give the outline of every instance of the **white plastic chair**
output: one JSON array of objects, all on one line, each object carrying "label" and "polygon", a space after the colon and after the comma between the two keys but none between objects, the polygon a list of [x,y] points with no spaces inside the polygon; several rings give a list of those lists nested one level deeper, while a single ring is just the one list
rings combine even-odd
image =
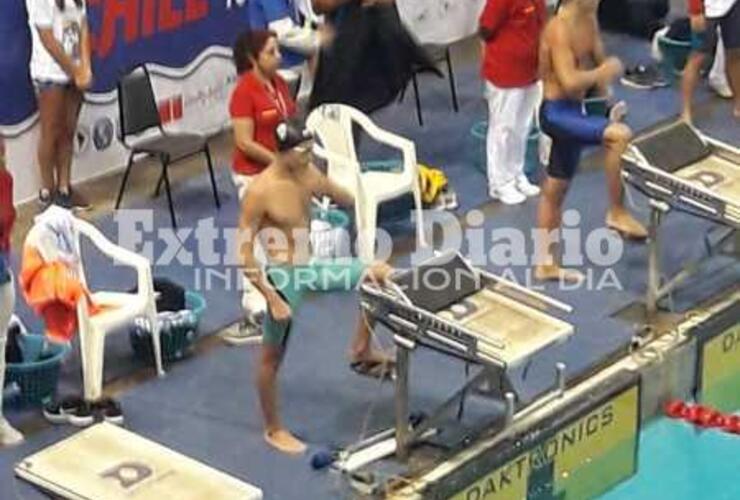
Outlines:
[{"label": "white plastic chair", "polygon": [[[137,293],[100,291],[90,294],[95,305],[111,307],[91,316],[85,299],[80,300],[77,305],[77,314],[80,349],[81,353],[85,400],[92,401],[99,400],[102,394],[105,337],[131,323],[137,318],[142,317],[147,319],[151,329],[156,371],[159,377],[164,375],[162,364],[161,350],[154,289],[150,263],[147,259],[112,243],[98,230],[88,222],[75,218],[75,227],[79,237],[86,236],[100,252],[117,262],[135,269],[137,274]],[[79,278],[86,287],[84,266],[80,257]]]},{"label": "white plastic chair", "polygon": [[[380,203],[397,198],[409,192],[413,194],[417,216],[417,241],[419,246],[427,246],[424,231],[422,205],[415,145],[409,140],[379,128],[362,112],[349,106],[340,104],[325,104],[312,111],[307,120],[307,127],[317,138],[320,145],[315,151],[328,162],[328,177],[355,195],[355,214],[359,240],[358,255],[364,262],[372,262],[375,257],[375,245],[377,226],[377,214]],[[403,158],[401,172],[379,172],[373,171],[363,172],[355,150],[353,132],[353,124],[357,124],[374,140],[400,150]]]}]

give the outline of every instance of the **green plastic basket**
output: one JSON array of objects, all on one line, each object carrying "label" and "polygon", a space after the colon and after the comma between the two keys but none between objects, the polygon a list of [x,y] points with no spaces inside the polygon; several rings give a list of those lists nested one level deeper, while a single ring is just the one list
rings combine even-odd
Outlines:
[{"label": "green plastic basket", "polygon": [[[7,403],[23,407],[44,405],[55,397],[58,383],[60,370],[62,361],[71,348],[67,345],[48,342],[43,335],[23,335],[23,344],[21,348],[25,358],[29,358],[33,360],[21,363],[8,363],[6,367],[5,386],[15,384],[19,392],[11,398]],[[27,353],[33,353],[30,357]]]},{"label": "green plastic basket", "polygon": [[[179,360],[187,356],[197,336],[198,325],[206,308],[206,300],[201,294],[187,290],[185,296],[186,308],[195,314],[196,322],[195,328],[179,328],[166,334],[161,335],[161,344],[163,362],[171,362]],[[153,362],[153,350],[150,333],[137,334],[133,328],[129,334],[130,343],[135,356],[147,362]]]},{"label": "green plastic basket", "polygon": [[692,49],[691,42],[687,41],[677,40],[669,38],[663,36],[658,38],[658,44],[662,57],[662,63],[665,76],[675,82],[682,73]]}]

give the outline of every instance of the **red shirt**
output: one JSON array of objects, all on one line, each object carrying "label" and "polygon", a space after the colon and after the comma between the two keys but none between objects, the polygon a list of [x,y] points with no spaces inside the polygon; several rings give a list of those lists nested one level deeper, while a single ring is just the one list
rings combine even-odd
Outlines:
[{"label": "red shirt", "polygon": [[703,14],[703,0],[688,0],[688,12],[690,16],[695,16]]},{"label": "red shirt", "polygon": [[480,28],[492,34],[490,39],[486,41],[481,73],[483,78],[498,87],[507,88],[527,86],[538,80],[538,57],[540,36],[546,22],[547,12],[544,0],[487,0],[479,21]]},{"label": "red shirt", "polygon": [[[229,107],[230,118],[251,118],[254,123],[254,141],[272,151],[277,151],[275,132],[278,124],[296,113],[296,107],[286,83],[281,77],[275,76],[272,83],[276,91],[274,95],[251,71],[244,74],[239,80],[232,94]],[[256,175],[267,167],[247,157],[239,148],[235,147],[233,155],[233,168],[236,173],[243,175]]]},{"label": "red shirt", "polygon": [[13,179],[10,173],[4,168],[0,166],[0,253],[7,253],[10,249],[10,238],[12,229],[16,214],[13,203]]}]

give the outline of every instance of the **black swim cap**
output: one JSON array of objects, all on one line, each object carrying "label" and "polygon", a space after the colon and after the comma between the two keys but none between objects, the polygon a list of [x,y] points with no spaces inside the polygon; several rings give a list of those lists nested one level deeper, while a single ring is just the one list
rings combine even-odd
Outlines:
[{"label": "black swim cap", "polygon": [[277,127],[275,133],[278,151],[283,152],[293,149],[303,143],[313,139],[313,134],[306,129],[301,122],[294,120],[288,120],[290,121],[281,122]]}]

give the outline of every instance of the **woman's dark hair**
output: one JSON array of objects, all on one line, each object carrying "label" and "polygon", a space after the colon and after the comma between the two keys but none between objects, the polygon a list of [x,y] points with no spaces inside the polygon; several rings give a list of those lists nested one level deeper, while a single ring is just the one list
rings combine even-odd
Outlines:
[{"label": "woman's dark hair", "polygon": [[[56,0],[55,2],[58,9],[62,11],[64,11],[66,4],[66,0]],[[77,8],[82,8],[83,4],[83,0],[73,0]]]},{"label": "woman's dark hair", "polygon": [[270,38],[277,36],[274,32],[266,30],[251,30],[245,32],[238,36],[233,48],[233,60],[238,74],[248,71],[252,69],[252,65],[250,57],[256,60]]}]

